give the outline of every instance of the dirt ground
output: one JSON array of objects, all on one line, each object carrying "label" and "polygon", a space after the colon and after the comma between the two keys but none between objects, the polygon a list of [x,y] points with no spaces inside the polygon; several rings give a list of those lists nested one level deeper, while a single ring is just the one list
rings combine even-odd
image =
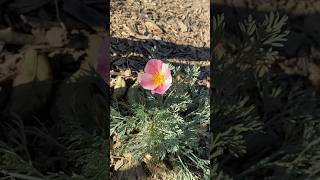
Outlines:
[{"label": "dirt ground", "polygon": [[110,5],[110,21],[111,47],[112,65],[111,76],[114,77],[122,69],[130,68],[133,71],[138,71],[142,69],[145,63],[149,58],[148,50],[155,46],[158,52],[163,58],[169,62],[181,64],[191,63],[200,65],[207,68],[207,75],[208,77],[210,39],[209,0],[204,0],[200,3],[189,0],[161,1],[158,2],[154,1],[119,1],[113,0]]},{"label": "dirt ground", "polygon": [[[147,60],[151,58],[150,53],[151,48],[156,47],[156,51],[160,58],[165,61],[177,65],[189,64],[201,66],[201,72],[200,77],[207,86],[209,83],[209,76],[210,38],[210,18],[209,14],[210,2],[209,0],[194,1],[190,0],[165,0],[161,1],[141,0],[112,0],[110,3],[110,24],[111,46],[111,88],[115,85],[117,77],[121,76],[125,79],[136,79],[138,75],[142,70]],[[111,168],[117,175],[116,179],[121,177],[125,177],[131,179],[146,177],[151,170],[143,164],[138,164],[129,161],[127,157],[115,157],[111,155]],[[126,170],[133,169],[129,172]]]}]

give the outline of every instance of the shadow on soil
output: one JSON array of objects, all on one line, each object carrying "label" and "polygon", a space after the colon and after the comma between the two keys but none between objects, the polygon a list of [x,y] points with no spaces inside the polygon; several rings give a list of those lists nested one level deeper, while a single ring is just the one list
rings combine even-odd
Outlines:
[{"label": "shadow on soil", "polygon": [[[126,62],[129,58],[129,64],[138,69],[143,69],[144,65],[147,61],[147,57],[150,56],[150,50],[154,47],[156,47],[156,52],[158,56],[162,59],[176,59],[176,64],[180,64],[179,62],[180,60],[189,61],[205,61],[209,60],[210,54],[210,48],[200,47],[196,47],[189,45],[180,45],[170,42],[160,40],[148,39],[144,40],[140,39],[131,39],[119,38],[111,37],[111,53],[116,52],[117,56],[113,57],[112,56],[113,62],[110,64],[118,66]],[[127,57],[123,58],[124,55],[128,55]],[[137,55],[130,55],[135,54]],[[143,57],[139,56],[142,55]]]}]

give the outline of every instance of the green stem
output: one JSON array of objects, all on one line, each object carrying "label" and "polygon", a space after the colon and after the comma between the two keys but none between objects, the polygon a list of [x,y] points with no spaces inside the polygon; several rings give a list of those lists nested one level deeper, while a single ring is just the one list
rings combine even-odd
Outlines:
[{"label": "green stem", "polygon": [[164,104],[165,106],[164,101],[163,95],[159,95],[159,98],[158,98],[160,102],[161,108],[164,108],[165,107]]}]

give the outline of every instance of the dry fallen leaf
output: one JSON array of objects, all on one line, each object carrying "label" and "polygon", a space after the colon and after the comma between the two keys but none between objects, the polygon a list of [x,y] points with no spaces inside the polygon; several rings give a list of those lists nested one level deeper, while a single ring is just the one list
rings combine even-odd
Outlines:
[{"label": "dry fallen leaf", "polygon": [[150,154],[146,154],[144,157],[144,161],[146,162],[151,161],[152,157]]},{"label": "dry fallen leaf", "polygon": [[0,82],[5,81],[9,79],[13,79],[16,74],[17,70],[17,65],[19,58],[19,56],[15,55],[8,54],[3,56],[2,55],[0,62]]},{"label": "dry fallen leaf", "polygon": [[131,71],[132,70],[128,69],[124,71],[123,74],[125,77],[130,77],[131,75]]},{"label": "dry fallen leaf", "polygon": [[46,32],[46,40],[49,45],[53,47],[63,47],[61,46],[65,45],[67,38],[67,32],[61,28],[59,27],[52,27],[51,29]]},{"label": "dry fallen leaf", "polygon": [[41,81],[49,79],[51,76],[51,71],[49,62],[46,56],[42,55],[38,55],[37,62],[37,72],[36,76],[37,80]]},{"label": "dry fallen leaf", "polygon": [[87,56],[85,57],[84,61],[81,62],[80,69],[71,76],[70,80],[73,81],[78,77],[83,75],[87,73],[86,71],[90,71],[92,67],[96,69],[97,67],[99,56],[101,56],[99,53],[100,48],[103,43],[103,39],[99,36],[94,34],[92,35],[88,35],[89,42],[88,47],[86,50],[86,52]]},{"label": "dry fallen leaf", "polygon": [[103,42],[103,40],[100,36],[96,35],[89,35],[89,47],[90,48],[86,49],[87,57],[85,60],[86,64],[89,64],[93,66],[94,67],[96,67],[98,58],[99,56],[98,51],[101,46]]},{"label": "dry fallen leaf", "polygon": [[179,25],[181,32],[187,32],[188,31],[188,27],[181,21],[177,21],[178,26]]},{"label": "dry fallen leaf", "polygon": [[114,170],[116,171],[120,168],[121,168],[122,165],[123,167],[124,161],[125,160],[121,159],[117,161],[114,166]]},{"label": "dry fallen leaf", "polygon": [[320,67],[312,63],[310,64],[309,65],[309,79],[313,85],[317,88],[320,88]]},{"label": "dry fallen leaf", "polygon": [[114,87],[114,91],[112,95],[112,98],[117,99],[124,96],[124,95],[126,91],[126,83],[124,79],[120,76],[118,76]]},{"label": "dry fallen leaf", "polygon": [[153,34],[157,35],[162,34],[164,33],[162,29],[156,24],[154,22],[148,21],[144,23],[146,24],[145,25],[147,29],[147,30]]},{"label": "dry fallen leaf", "polygon": [[28,48],[25,52],[21,60],[18,64],[18,74],[14,81],[13,86],[29,83],[36,80],[45,80],[50,78],[51,76],[51,71],[48,60],[45,56],[41,55],[38,55],[37,51],[32,48]]},{"label": "dry fallen leaf", "polygon": [[111,148],[111,149],[115,149],[121,146],[121,143],[120,138],[118,134],[115,134],[113,137],[113,142]]}]

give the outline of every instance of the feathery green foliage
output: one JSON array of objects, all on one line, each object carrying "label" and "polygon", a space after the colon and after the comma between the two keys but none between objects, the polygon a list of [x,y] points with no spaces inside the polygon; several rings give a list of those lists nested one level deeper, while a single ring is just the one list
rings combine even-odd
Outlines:
[{"label": "feathery green foliage", "polygon": [[[140,89],[133,86],[136,96],[143,97],[135,99],[127,108],[120,109],[122,107],[119,102],[114,102],[111,111],[111,134],[116,133],[121,136],[122,146],[112,152],[119,155],[125,153],[131,153],[136,159],[141,161],[146,155],[151,155],[155,162],[159,162],[163,160],[168,160],[174,165],[175,173],[175,179],[209,179],[209,161],[204,157],[205,147],[201,147],[199,143],[204,140],[209,121],[209,96],[207,88],[202,87],[196,84],[197,77],[199,76],[199,67],[187,67],[184,72],[180,67],[171,66],[174,78],[172,86],[164,96],[155,95]],[[179,75],[181,80],[176,80]]]},{"label": "feathery green foliage", "polygon": [[[98,113],[101,112],[107,113],[107,109],[105,101],[106,95],[106,86],[94,71],[89,71],[79,77],[75,78],[73,82],[66,82],[60,92],[65,94],[56,97],[62,101],[56,101],[57,109],[55,122],[51,122],[46,119],[38,119],[35,115],[31,120],[32,124],[29,124],[17,115],[12,115],[6,114],[2,116],[1,129],[7,129],[0,141],[0,179],[25,180],[63,180],[68,179],[73,180],[105,180],[109,175],[109,166],[107,161],[109,145],[107,131],[102,131],[107,128],[94,126],[94,120],[101,121],[101,117],[106,118],[108,116]],[[78,97],[77,101],[73,102],[64,98],[70,95],[68,91],[73,95],[79,90],[80,95],[83,90],[84,95],[89,96],[90,102],[84,99],[88,97]],[[81,84],[90,86],[85,89],[77,89],[73,88],[82,87]],[[86,125],[88,118],[91,119],[91,124]],[[92,131],[88,126],[95,127]],[[85,115],[82,114],[89,113]]]},{"label": "feathery green foliage", "polygon": [[284,29],[288,18],[273,12],[266,16],[263,22],[256,22],[251,16],[238,26],[242,37],[228,40],[222,35],[226,33],[224,29],[225,25],[223,15],[217,15],[214,20],[213,61],[215,65],[212,73],[214,77],[211,100],[211,125],[212,139],[210,156],[212,179],[313,179],[319,176],[319,122],[319,96],[303,77],[295,77],[287,75],[283,72],[276,69],[278,54],[277,48],[281,48],[286,40],[289,31]]}]

